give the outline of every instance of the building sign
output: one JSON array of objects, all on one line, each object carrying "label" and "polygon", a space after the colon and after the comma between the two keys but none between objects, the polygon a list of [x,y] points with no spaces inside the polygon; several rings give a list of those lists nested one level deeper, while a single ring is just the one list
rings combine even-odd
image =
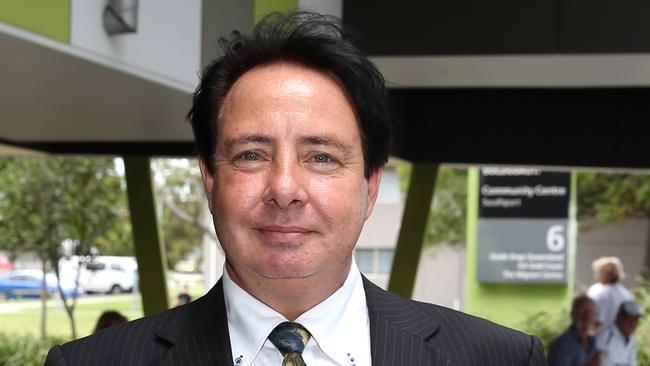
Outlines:
[{"label": "building sign", "polygon": [[563,284],[567,282],[569,212],[571,181],[571,173],[557,172],[547,172],[532,168],[511,168],[488,167],[480,169],[479,200],[477,270],[478,281],[486,283],[518,283]]}]

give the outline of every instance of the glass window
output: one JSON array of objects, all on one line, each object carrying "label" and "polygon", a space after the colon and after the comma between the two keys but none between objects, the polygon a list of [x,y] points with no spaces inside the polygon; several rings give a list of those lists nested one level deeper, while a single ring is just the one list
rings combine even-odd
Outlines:
[{"label": "glass window", "polygon": [[357,265],[359,269],[362,273],[374,273],[373,258],[374,251],[371,249],[355,249],[355,258]]},{"label": "glass window", "polygon": [[27,275],[18,275],[11,277],[11,281],[16,282],[29,282],[42,281],[37,278],[33,276]]},{"label": "glass window", "polygon": [[391,270],[392,266],[393,258],[394,254],[394,250],[390,249],[379,249],[379,264],[378,273],[385,274],[389,274]]},{"label": "glass window", "polygon": [[86,268],[91,271],[105,270],[105,264],[103,263],[95,262],[91,262],[86,264]]},{"label": "glass window", "polygon": [[111,269],[117,271],[124,271],[123,267],[121,265],[117,264],[111,264]]}]

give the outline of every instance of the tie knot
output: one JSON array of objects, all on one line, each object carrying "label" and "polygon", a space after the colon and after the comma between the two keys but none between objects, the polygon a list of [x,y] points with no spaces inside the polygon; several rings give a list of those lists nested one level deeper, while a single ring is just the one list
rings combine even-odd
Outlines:
[{"label": "tie knot", "polygon": [[303,351],[311,335],[301,324],[292,322],[285,322],[278,325],[271,333],[268,338],[282,354],[284,356],[290,353],[296,353],[301,354]]}]

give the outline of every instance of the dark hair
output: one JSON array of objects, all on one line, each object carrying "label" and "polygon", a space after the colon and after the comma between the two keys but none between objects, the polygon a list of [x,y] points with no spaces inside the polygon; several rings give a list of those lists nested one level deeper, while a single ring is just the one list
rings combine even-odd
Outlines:
[{"label": "dark hair", "polygon": [[572,302],[571,313],[571,318],[572,322],[574,322],[578,313],[583,307],[585,303],[589,302],[593,303],[593,300],[585,294],[583,294],[574,298]]},{"label": "dark hair", "polygon": [[192,300],[190,295],[186,293],[179,293],[177,297],[178,304],[176,305],[182,305],[190,303]]},{"label": "dark hair", "polygon": [[104,311],[100,316],[96,324],[96,326],[93,332],[94,334],[100,330],[119,324],[125,323],[129,320],[120,313],[116,311]]},{"label": "dark hair", "polygon": [[273,13],[260,20],[249,37],[234,31],[229,39],[221,38],[219,42],[224,54],[205,67],[199,85],[192,96],[193,105],[187,116],[193,128],[199,155],[206,163],[211,173],[214,169],[213,158],[216,149],[218,116],[223,101],[233,84],[246,72],[256,67],[284,61],[295,63],[333,75],[338,79],[352,102],[358,121],[364,157],[364,170],[366,177],[385,164],[390,153],[393,123],[383,77],[378,70],[352,42],[350,34],[337,18],[304,11],[285,14]]}]

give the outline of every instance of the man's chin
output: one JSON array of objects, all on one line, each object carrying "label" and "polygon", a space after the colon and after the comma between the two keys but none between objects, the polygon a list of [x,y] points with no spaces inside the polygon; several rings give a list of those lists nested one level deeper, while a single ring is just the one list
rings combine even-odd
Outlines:
[{"label": "man's chin", "polygon": [[271,280],[296,280],[305,279],[310,277],[314,275],[314,271],[310,271],[306,269],[282,269],[280,270],[274,270],[264,271],[260,274],[264,277]]}]

